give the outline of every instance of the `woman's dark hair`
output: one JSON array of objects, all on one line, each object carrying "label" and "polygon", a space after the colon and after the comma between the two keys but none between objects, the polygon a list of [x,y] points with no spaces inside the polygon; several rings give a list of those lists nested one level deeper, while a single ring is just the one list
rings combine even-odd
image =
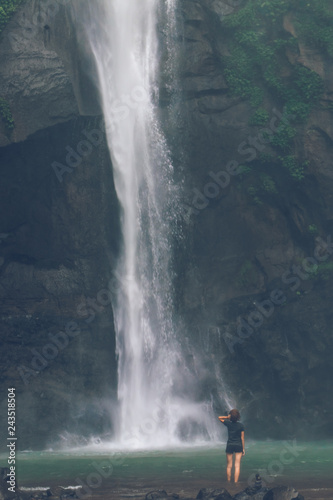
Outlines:
[{"label": "woman's dark hair", "polygon": [[238,422],[236,421],[240,420],[240,414],[238,410],[236,409],[232,409],[232,411],[231,409],[229,413],[230,417],[230,420],[234,422]]}]

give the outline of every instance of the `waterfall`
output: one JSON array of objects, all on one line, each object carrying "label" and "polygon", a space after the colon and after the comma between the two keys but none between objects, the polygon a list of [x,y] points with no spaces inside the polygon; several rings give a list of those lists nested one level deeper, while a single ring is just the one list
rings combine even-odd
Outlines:
[{"label": "waterfall", "polygon": [[164,446],[179,442],[182,435],[188,436],[203,428],[203,435],[209,437],[209,414],[205,405],[201,405],[185,396],[186,383],[192,384],[191,376],[184,360],[173,313],[173,296],[172,245],[175,215],[179,196],[177,187],[173,181],[173,168],[165,138],[162,133],[158,111],[160,51],[157,33],[158,15],[163,10],[163,23],[168,34],[166,38],[166,66],[170,82],[174,68],[171,34],[175,28],[175,0],[98,0],[88,3],[87,33],[98,71],[98,81],[105,121],[107,139],[112,161],[115,186],[121,210],[122,248],[115,274],[117,290],[114,306],[118,368],[118,398],[119,406],[115,441],[124,447]]}]

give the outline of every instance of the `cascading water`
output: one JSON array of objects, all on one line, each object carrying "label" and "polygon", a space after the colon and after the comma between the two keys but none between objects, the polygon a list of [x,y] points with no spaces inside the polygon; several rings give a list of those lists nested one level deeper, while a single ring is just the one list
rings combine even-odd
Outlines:
[{"label": "cascading water", "polygon": [[[173,182],[173,169],[158,118],[158,87],[159,57],[157,33],[158,10],[163,6],[166,28],[170,34],[175,26],[175,0],[97,0],[88,4],[89,15],[85,23],[87,33],[98,71],[98,78],[117,195],[120,202],[123,245],[115,275],[119,285],[114,307],[118,362],[118,388],[119,410],[116,431],[116,442],[125,447],[161,447],[179,442],[180,429],[185,426],[188,435],[194,428],[203,430],[202,435],[209,437],[216,430],[206,407],[185,398],[183,387],[192,380],[181,353],[174,322],[172,288],[172,233],[179,191]],[[170,74],[173,70],[169,36],[168,48],[169,59],[166,65]]]}]

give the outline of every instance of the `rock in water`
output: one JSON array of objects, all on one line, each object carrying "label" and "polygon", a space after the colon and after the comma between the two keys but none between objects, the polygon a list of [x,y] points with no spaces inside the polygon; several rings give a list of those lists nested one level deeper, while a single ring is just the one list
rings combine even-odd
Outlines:
[{"label": "rock in water", "polygon": [[262,488],[262,489],[258,491],[255,495],[251,497],[251,500],[263,500],[265,495],[268,490],[268,488]]},{"label": "rock in water", "polygon": [[168,495],[166,491],[162,490],[157,490],[150,492],[146,495],[145,499],[148,500],[155,500],[167,498],[172,499],[179,499],[179,495],[174,493]]},{"label": "rock in water", "polygon": [[299,495],[295,488],[288,486],[278,486],[268,491],[263,498],[263,500],[291,500],[296,499],[301,500],[302,497],[300,496]]},{"label": "rock in water", "polygon": [[77,491],[76,489],[68,488],[62,488],[62,491],[60,496],[60,500],[64,500],[68,499],[79,498],[78,494],[77,496]]},{"label": "rock in water", "polygon": [[246,490],[245,490],[236,494],[233,498],[233,500],[252,500],[253,498],[253,496],[247,493]]},{"label": "rock in water", "polygon": [[204,488],[200,489],[197,495],[196,499],[199,500],[204,500],[208,499],[210,494],[214,491],[212,488]]},{"label": "rock in water", "polygon": [[162,490],[158,490],[147,493],[147,494],[145,498],[147,500],[155,500],[159,499],[168,498],[168,495],[166,491]]},{"label": "rock in water", "polygon": [[0,468],[0,500],[14,499],[18,498],[17,493],[16,495],[17,487],[17,483],[15,479],[15,493],[10,492],[8,489],[10,485],[9,480],[10,473],[10,469],[8,468]]},{"label": "rock in water", "polygon": [[260,490],[262,487],[262,480],[260,474],[257,473],[255,477],[255,482],[254,487],[256,490]]},{"label": "rock in water", "polygon": [[221,490],[224,491],[217,496],[218,497],[212,497],[216,499],[214,500],[231,500],[232,498],[228,491],[226,490]]},{"label": "rock in water", "polygon": [[263,500],[267,492],[269,491],[268,488],[264,487],[258,490],[252,487],[250,487],[240,492],[233,497],[233,500]]},{"label": "rock in water", "polygon": [[[26,500],[24,499],[28,498],[28,500],[43,500],[52,496],[54,496],[53,495],[50,489],[49,489],[42,492],[38,491],[31,494],[25,494],[25,496],[24,497],[20,496],[19,499],[20,500]],[[59,498],[62,499],[62,497]],[[79,498],[77,497],[76,497],[74,498]]]},{"label": "rock in water", "polygon": [[227,490],[223,489],[202,488],[199,492],[196,498],[198,500],[232,500],[232,497]]}]

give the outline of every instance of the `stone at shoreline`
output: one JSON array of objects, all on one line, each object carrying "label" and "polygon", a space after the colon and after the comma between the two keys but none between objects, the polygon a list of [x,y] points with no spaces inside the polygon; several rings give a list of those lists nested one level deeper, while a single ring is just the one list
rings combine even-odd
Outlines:
[{"label": "stone at shoreline", "polygon": [[257,492],[251,492],[251,490],[247,488],[246,490],[240,492],[233,497],[232,496],[233,500],[263,500],[264,497],[269,490],[267,489],[269,488],[260,488],[262,489],[255,491]]},{"label": "stone at shoreline", "polygon": [[66,489],[64,488],[60,496],[60,500],[63,500],[73,498],[79,498],[79,495],[78,497],[77,492],[75,489],[67,488]]},{"label": "stone at shoreline", "polygon": [[231,500],[232,498],[228,491],[223,488],[221,489],[206,488],[202,488],[199,492],[196,498],[198,500],[208,500],[212,499],[217,500]]},{"label": "stone at shoreline", "polygon": [[[4,468],[0,468],[0,500],[14,499],[17,498],[16,493],[13,493],[9,491],[8,492],[10,469],[6,467]],[[17,483],[15,479],[15,492],[17,489]]]},{"label": "stone at shoreline", "polygon": [[[233,496],[225,489],[204,488],[200,489],[196,497],[196,499],[187,497],[179,500],[305,500],[303,496],[294,488],[290,486],[279,486],[270,489],[263,487],[259,489],[251,488],[248,487],[244,490],[238,493]],[[167,491],[161,490],[157,490],[151,492],[146,495],[145,500],[156,500],[166,498],[180,498],[179,495],[173,494],[168,495]]]},{"label": "stone at shoreline", "polygon": [[298,491],[294,488],[290,486],[280,486],[273,488],[268,491],[263,498],[263,500],[294,500],[292,499],[299,500],[304,500],[304,497],[298,493]]},{"label": "stone at shoreline", "polygon": [[179,495],[178,494],[174,494],[168,495],[166,491],[164,490],[156,490],[148,493],[145,498],[147,500],[156,500],[166,498],[170,498],[179,499]]},{"label": "stone at shoreline", "polygon": [[229,494],[227,490],[224,491],[224,492],[220,494],[216,497],[215,496],[215,500],[231,500],[232,498],[230,494]]},{"label": "stone at shoreline", "polygon": [[53,496],[53,494],[51,490],[50,489],[46,489],[48,490],[35,492],[29,495],[25,494],[32,500],[42,500]]}]

